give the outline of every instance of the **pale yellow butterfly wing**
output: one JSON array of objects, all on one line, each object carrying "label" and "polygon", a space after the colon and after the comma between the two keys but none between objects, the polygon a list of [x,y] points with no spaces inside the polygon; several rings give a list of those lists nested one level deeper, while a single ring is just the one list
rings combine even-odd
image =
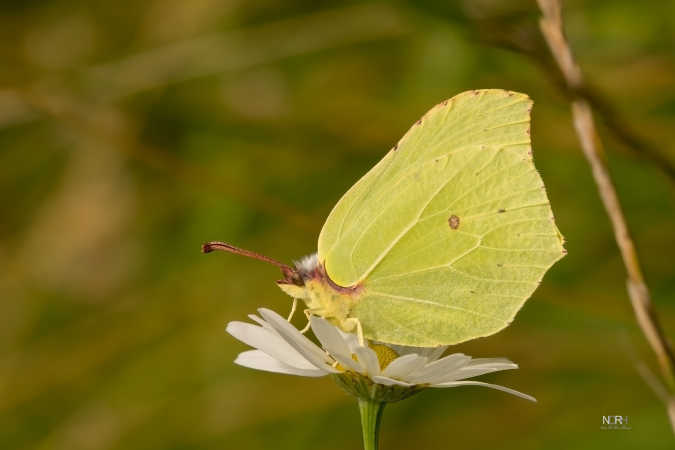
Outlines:
[{"label": "pale yellow butterfly wing", "polygon": [[502,90],[477,90],[463,93],[433,108],[407,132],[395,147],[342,197],[329,216],[319,236],[318,256],[331,280],[342,286],[362,285],[363,289],[349,316],[360,320],[367,338],[395,344],[427,346],[452,344],[495,333],[507,326],[538,285],[546,271],[564,254],[563,239],[555,224],[543,183],[533,164],[530,143],[530,113],[532,102],[526,95]]}]

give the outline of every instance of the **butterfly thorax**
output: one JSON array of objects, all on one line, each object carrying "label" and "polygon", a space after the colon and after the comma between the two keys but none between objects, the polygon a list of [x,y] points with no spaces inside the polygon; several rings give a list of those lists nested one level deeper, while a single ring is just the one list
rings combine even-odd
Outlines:
[{"label": "butterfly thorax", "polygon": [[332,281],[326,272],[324,267],[318,259],[315,253],[296,263],[297,272],[302,281],[281,280],[276,282],[282,290],[293,298],[300,299],[305,302],[310,313],[325,318],[346,331],[350,329],[344,322],[350,317],[350,312],[358,302],[363,286],[343,287],[338,285]]}]

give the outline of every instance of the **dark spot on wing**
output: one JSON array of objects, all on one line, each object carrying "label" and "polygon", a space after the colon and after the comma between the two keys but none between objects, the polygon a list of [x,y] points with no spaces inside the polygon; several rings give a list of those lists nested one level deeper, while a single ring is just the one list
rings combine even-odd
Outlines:
[{"label": "dark spot on wing", "polygon": [[503,213],[507,211],[504,209],[500,209],[496,212],[501,213]]},{"label": "dark spot on wing", "polygon": [[393,148],[393,149],[395,152],[398,148],[398,143],[396,143]]},{"label": "dark spot on wing", "polygon": [[498,262],[497,267],[503,267],[503,264],[499,263]]},{"label": "dark spot on wing", "polygon": [[416,125],[421,125],[422,121],[421,117],[416,123]]},{"label": "dark spot on wing", "polygon": [[449,217],[448,222],[451,229],[455,230],[459,227],[460,223],[460,218],[454,214]]}]

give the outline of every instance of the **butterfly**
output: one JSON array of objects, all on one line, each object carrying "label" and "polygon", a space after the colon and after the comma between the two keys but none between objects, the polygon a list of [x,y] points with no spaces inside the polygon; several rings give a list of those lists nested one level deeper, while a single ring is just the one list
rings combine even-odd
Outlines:
[{"label": "butterfly", "polygon": [[499,89],[466,91],[433,107],[409,129],[387,154],[343,195],[327,218],[318,238],[318,252],[290,266],[256,253],[219,242],[204,243],[202,251],[225,250],[267,261],[281,268],[283,278],[276,283],[295,300],[304,300],[307,313],[325,318],[346,332],[356,332],[360,338],[391,344],[424,347],[449,345],[496,333],[509,325],[552,265],[566,254],[563,237],[556,226],[544,184],[533,163],[530,135],[531,101],[527,95]]}]

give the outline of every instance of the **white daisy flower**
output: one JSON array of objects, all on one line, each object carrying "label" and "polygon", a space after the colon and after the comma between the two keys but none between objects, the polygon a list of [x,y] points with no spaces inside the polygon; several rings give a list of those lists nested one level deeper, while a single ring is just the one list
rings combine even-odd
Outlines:
[{"label": "white daisy flower", "polygon": [[232,336],[256,349],[243,352],[235,359],[235,363],[245,367],[272,372],[313,377],[319,377],[332,374],[341,386],[358,397],[385,402],[401,400],[427,387],[442,388],[472,385],[497,389],[531,401],[537,401],[534,397],[503,386],[466,379],[502,370],[517,369],[518,365],[505,358],[472,358],[459,352],[441,357],[447,347],[421,348],[371,343],[366,346],[360,345],[355,334],[345,333],[326,320],[315,316],[310,317],[311,328],[323,348],[317,346],[284,318],[269,309],[259,308],[260,317],[253,315],[248,316],[259,325],[241,322],[230,322],[226,329]]}]

